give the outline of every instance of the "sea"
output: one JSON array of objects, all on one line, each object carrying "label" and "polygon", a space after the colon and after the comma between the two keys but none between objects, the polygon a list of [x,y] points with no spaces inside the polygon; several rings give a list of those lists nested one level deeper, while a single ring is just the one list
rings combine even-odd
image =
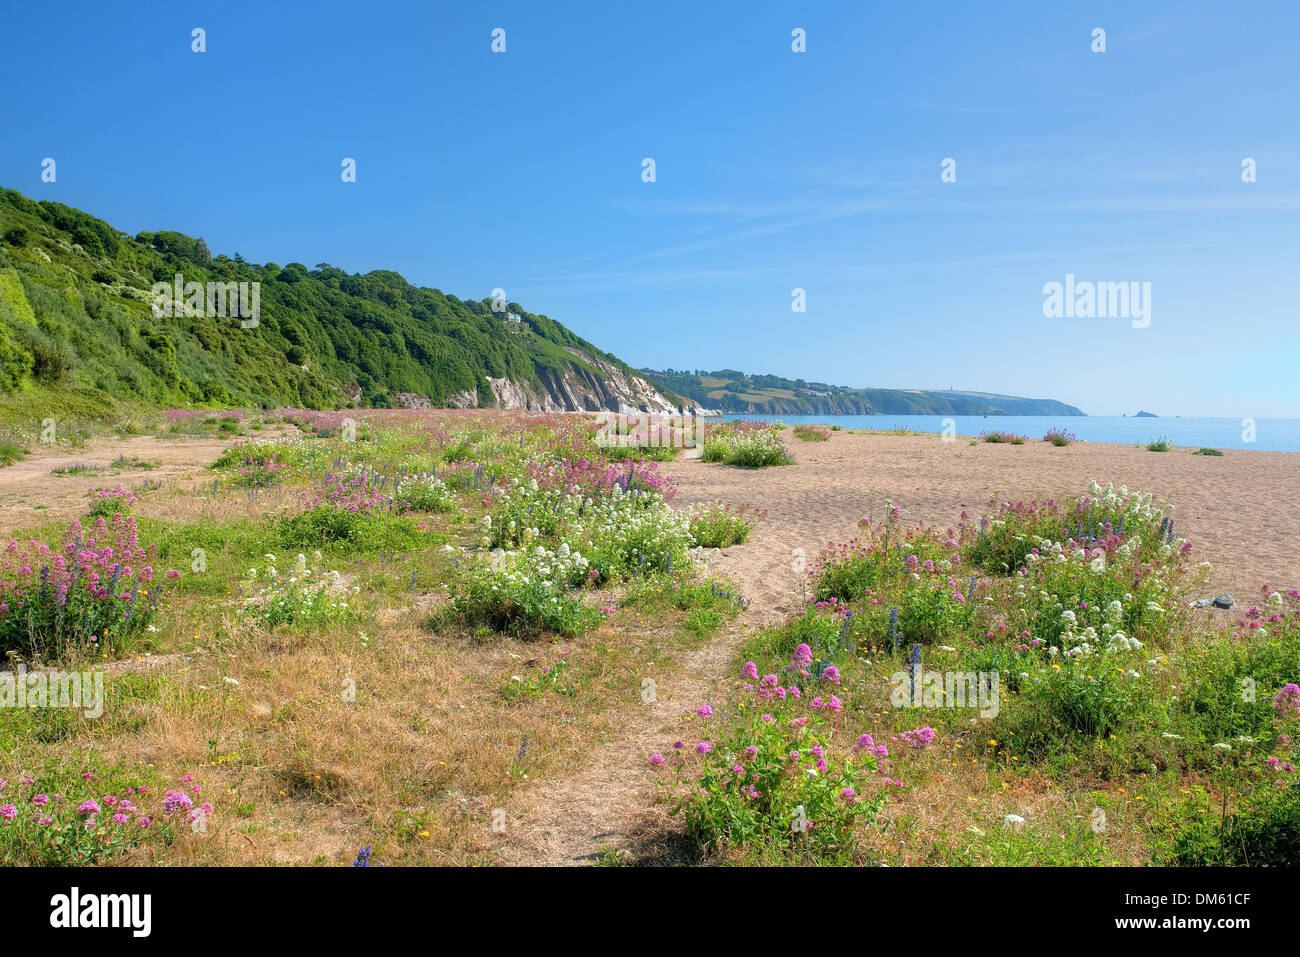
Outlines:
[{"label": "sea", "polygon": [[846,429],[904,429],[922,432],[943,433],[946,419],[954,419],[956,432],[959,436],[976,436],[988,429],[1017,433],[1038,441],[1050,429],[1064,429],[1082,441],[1140,445],[1166,436],[1177,447],[1300,452],[1300,418],[1270,418],[1252,419],[1228,418],[1108,416],[1019,416],[1003,415],[981,416],[899,415],[723,415],[720,420],[740,419],[783,422],[788,425],[815,423],[840,426]]}]

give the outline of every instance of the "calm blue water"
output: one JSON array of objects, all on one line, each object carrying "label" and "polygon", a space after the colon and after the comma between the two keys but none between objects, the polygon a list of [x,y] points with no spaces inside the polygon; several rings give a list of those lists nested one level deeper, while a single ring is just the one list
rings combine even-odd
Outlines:
[{"label": "calm blue water", "polygon": [[[974,436],[986,430],[1000,430],[1024,435],[1033,440],[1040,440],[1046,431],[1053,428],[1063,428],[1085,441],[1139,445],[1165,435],[1177,446],[1300,452],[1300,419],[1256,419],[1254,442],[1243,441],[1244,426],[1240,418],[1107,417],[1103,416],[1074,417],[1020,416],[953,416],[958,436]],[[933,415],[774,416],[762,415],[724,415],[723,420],[746,419],[784,422],[791,425],[803,423],[838,424],[845,428],[878,429],[902,428],[916,431],[942,433],[945,417]]]}]

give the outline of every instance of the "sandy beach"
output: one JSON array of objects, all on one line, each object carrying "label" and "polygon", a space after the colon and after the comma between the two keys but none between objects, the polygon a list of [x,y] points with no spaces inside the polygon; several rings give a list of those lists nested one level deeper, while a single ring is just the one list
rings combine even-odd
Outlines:
[{"label": "sandy beach", "polygon": [[758,471],[680,459],[669,470],[679,479],[679,503],[719,499],[732,505],[749,504],[769,512],[746,547],[728,550],[710,561],[710,573],[737,577],[756,590],[754,609],[782,607],[794,581],[792,550],[803,547],[810,561],[825,544],[851,538],[861,517],[883,518],[887,499],[902,509],[905,520],[943,526],[956,525],[964,508],[972,518],[988,512],[991,495],[1001,500],[1060,499],[1085,492],[1090,479],[1151,493],[1158,504],[1173,503],[1177,534],[1194,543],[1194,557],[1212,562],[1211,588],[1230,591],[1239,602],[1252,603],[1262,584],[1295,587],[1298,575],[1294,547],[1300,523],[1289,499],[1300,486],[1300,455],[1282,452],[1228,451],[1221,457],[1193,455],[1188,447],[1157,454],[1135,446],[1077,443],[1064,448],[1031,441],[1022,446],[942,441],[938,435],[904,436],[835,432],[828,442],[802,442],[787,428],[782,435],[797,464]]}]

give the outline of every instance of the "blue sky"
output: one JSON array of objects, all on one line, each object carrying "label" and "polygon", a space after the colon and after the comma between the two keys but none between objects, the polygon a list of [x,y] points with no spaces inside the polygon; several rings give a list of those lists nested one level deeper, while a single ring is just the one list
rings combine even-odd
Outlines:
[{"label": "blue sky", "polygon": [[[531,311],[547,314],[636,366],[745,369],[855,386],[961,388],[1058,398],[1091,412],[1300,417],[1300,123],[1300,65],[1294,55],[1300,8],[1288,3],[1135,3],[872,4],[857,2],[423,3],[12,4],[0,42],[5,134],[0,141],[0,185],[82,208],[129,232],[172,227],[251,261],[397,270],[414,283],[477,299],[500,287]],[[1081,280],[1151,282],[1151,326],[1140,330],[1124,319],[1044,318],[1042,286],[1071,272]],[[340,182],[341,158],[357,159],[357,183]],[[40,182],[42,158],[57,159],[57,183]],[[191,53],[191,28],[207,30],[207,53]],[[1256,159],[1258,182],[1241,182],[1242,158]],[[807,312],[791,312],[792,288],[806,289]],[[957,182],[940,182],[940,163],[955,158]],[[791,52],[793,28],[806,30],[807,53]],[[490,51],[494,27],[506,29],[506,53]],[[655,158],[657,182],[642,182],[643,157]],[[1106,53],[1091,52],[1095,27],[1106,29]]]}]

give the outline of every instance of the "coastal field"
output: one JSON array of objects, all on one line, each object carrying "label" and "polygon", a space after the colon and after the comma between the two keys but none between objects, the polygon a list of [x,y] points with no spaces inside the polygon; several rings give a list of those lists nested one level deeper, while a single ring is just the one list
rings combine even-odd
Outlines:
[{"label": "coastal field", "polygon": [[[1135,447],[1009,436],[955,437],[743,422],[707,424],[696,449],[652,445],[635,422],[605,442],[595,415],[475,411],[175,411],[112,434],[29,448],[0,474],[0,651],[31,686],[21,707],[10,676],[0,737],[0,850],[6,863],[407,864],[1272,864],[1300,856],[1300,792],[1293,782],[1300,717],[1300,606],[1295,555],[1300,456],[1288,453]],[[102,701],[61,708],[30,693],[71,672],[102,680]],[[1204,601],[1230,593],[1231,609]]]}]

